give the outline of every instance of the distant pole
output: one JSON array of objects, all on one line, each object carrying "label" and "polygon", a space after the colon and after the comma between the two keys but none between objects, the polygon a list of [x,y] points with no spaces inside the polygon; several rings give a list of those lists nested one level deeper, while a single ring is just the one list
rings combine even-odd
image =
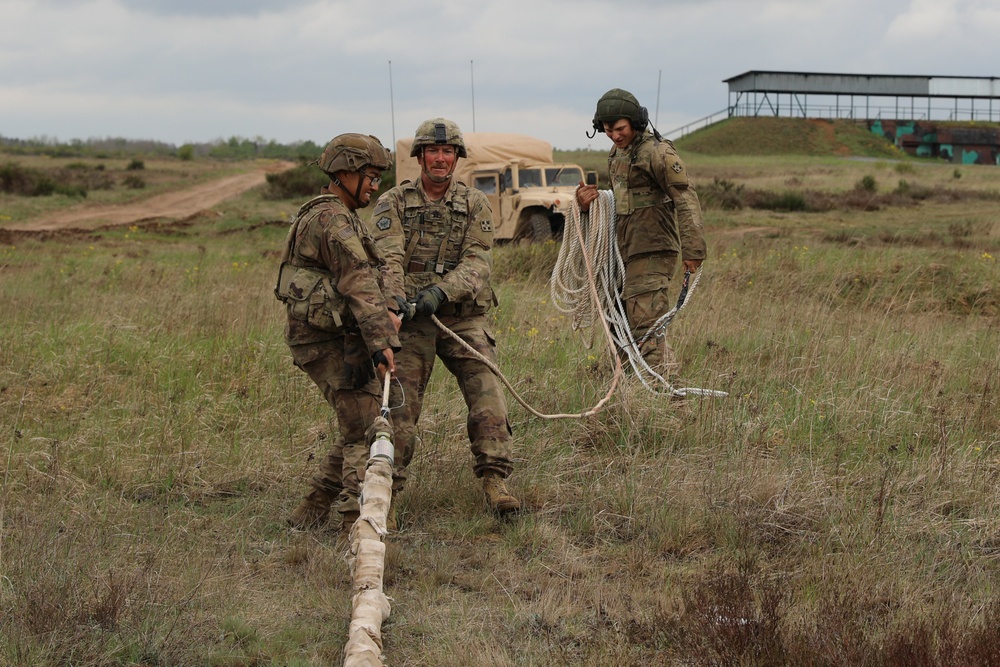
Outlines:
[{"label": "distant pole", "polygon": [[662,68],[658,74],[657,99],[655,117],[654,122],[654,126],[659,125],[658,120],[659,107],[660,99],[660,95],[662,72]]},{"label": "distant pole", "polygon": [[393,90],[392,77],[391,60],[388,61],[389,73],[390,95],[391,121],[392,127],[392,150],[395,150],[396,139],[395,134],[394,113]]},{"label": "distant pole", "polygon": [[470,59],[470,76],[471,86],[472,108],[472,129],[474,133],[476,131],[475,112],[474,78],[474,61]]}]

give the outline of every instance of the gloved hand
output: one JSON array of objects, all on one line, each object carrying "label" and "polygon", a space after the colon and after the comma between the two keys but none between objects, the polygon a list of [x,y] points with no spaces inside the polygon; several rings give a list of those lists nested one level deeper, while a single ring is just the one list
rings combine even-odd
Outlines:
[{"label": "gloved hand", "polygon": [[408,301],[403,297],[396,296],[395,298],[398,308],[397,313],[403,323],[412,319],[416,314],[416,308],[415,303]]},{"label": "gloved hand", "polygon": [[389,361],[385,354],[381,349],[371,355],[372,362],[375,367],[382,366],[389,367]]},{"label": "gloved hand", "polygon": [[439,287],[435,286],[431,286],[422,290],[416,294],[415,307],[416,314],[426,316],[434,314],[443,303],[447,300],[445,295]]},{"label": "gloved hand", "polygon": [[344,360],[345,375],[350,379],[353,388],[357,389],[362,387],[376,377],[374,365],[361,336],[354,334],[349,334],[345,337]]}]

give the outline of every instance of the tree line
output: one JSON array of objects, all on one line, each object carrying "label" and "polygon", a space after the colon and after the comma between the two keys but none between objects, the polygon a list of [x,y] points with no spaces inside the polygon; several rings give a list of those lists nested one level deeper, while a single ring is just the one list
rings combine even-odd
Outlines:
[{"label": "tree line", "polygon": [[186,160],[202,157],[239,160],[260,158],[281,159],[304,162],[315,159],[322,153],[323,147],[310,140],[285,144],[259,137],[251,139],[235,136],[204,143],[186,143],[179,146],[171,143],[152,140],[140,140],[115,137],[76,139],[64,142],[52,137],[44,136],[25,139],[10,138],[0,135],[0,151],[8,154],[23,155],[47,155],[51,157],[86,158],[167,157],[171,156]]}]

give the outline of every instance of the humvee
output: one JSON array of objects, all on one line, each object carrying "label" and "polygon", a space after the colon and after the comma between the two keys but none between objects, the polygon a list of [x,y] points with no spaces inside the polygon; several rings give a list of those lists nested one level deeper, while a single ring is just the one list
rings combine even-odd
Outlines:
[{"label": "humvee", "polygon": [[[500,133],[463,133],[468,157],[458,161],[453,178],[483,192],[489,200],[494,213],[494,240],[507,241],[540,242],[560,237],[577,187],[580,182],[597,183],[597,172],[586,172],[576,164],[554,164],[551,143],[524,135]],[[396,142],[396,183],[419,178],[419,168],[415,158],[408,157],[413,139],[401,139]]]}]

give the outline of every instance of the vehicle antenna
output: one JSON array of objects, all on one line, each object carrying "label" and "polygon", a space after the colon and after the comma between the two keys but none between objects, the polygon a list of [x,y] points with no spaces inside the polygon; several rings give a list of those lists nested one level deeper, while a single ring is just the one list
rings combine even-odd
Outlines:
[{"label": "vehicle antenna", "polygon": [[394,118],[393,88],[392,81],[392,75],[391,60],[388,61],[389,76],[390,98],[391,119],[392,129],[392,144],[393,150],[395,150],[396,142]]},{"label": "vehicle antenna", "polygon": [[470,59],[470,76],[471,84],[472,106],[472,124],[473,132],[477,131],[476,130],[475,115],[475,107],[474,84],[474,61]]}]

